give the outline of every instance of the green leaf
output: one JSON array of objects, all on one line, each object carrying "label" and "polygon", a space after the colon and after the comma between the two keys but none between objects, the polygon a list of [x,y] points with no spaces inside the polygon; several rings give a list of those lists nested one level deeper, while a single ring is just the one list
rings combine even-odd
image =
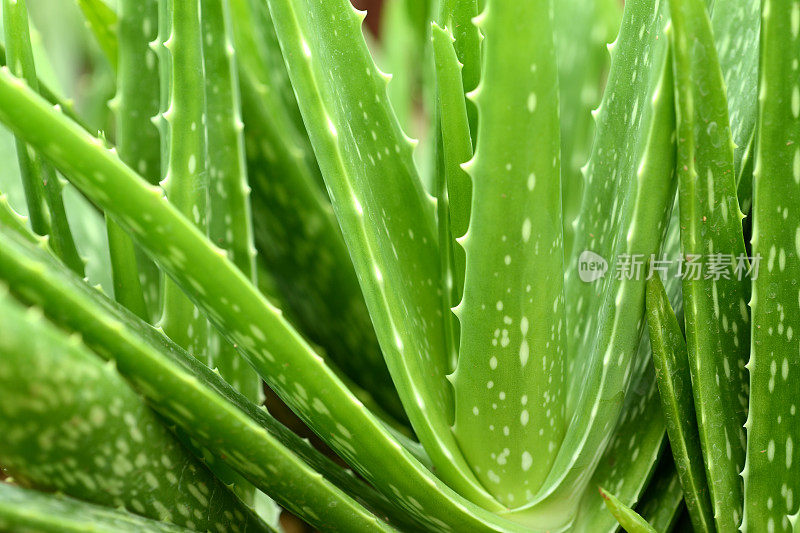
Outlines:
[{"label": "green leaf", "polygon": [[[118,65],[119,52],[117,34],[118,22],[116,13],[102,0],[76,0],[86,20],[87,25],[91,30],[104,54],[115,70]],[[148,3],[148,0],[143,0],[142,4]]]},{"label": "green leaf", "polygon": [[0,482],[0,529],[7,531],[34,531],[42,533],[77,533],[89,531],[96,533],[176,533],[189,531],[166,523],[149,520],[127,512],[94,505],[58,495],[49,495],[11,485],[5,482]]},{"label": "green leaf", "polygon": [[[531,506],[519,511],[549,524],[554,528],[568,525],[576,512],[574,499],[586,489],[592,472],[601,459],[621,411],[633,377],[635,355],[640,344],[644,309],[644,278],[633,269],[624,270],[626,259],[640,261],[659,252],[665,234],[674,195],[674,111],[672,85],[663,30],[666,7],[662,2],[628,1],[626,5],[622,31],[612,49],[612,66],[604,99],[597,113],[598,132],[589,164],[585,169],[586,183],[581,217],[577,220],[575,252],[567,265],[566,286],[568,348],[566,393],[568,429],[548,478]],[[578,276],[579,250],[593,252],[608,262],[608,271],[603,278],[585,282]]]},{"label": "green leaf", "polygon": [[629,533],[656,533],[656,530],[634,511],[620,502],[614,495],[600,488],[600,493],[608,509],[614,516],[622,527]]},{"label": "green leaf", "polygon": [[800,1],[778,2],[767,0],[762,5],[759,117],[754,192],[753,254],[762,261],[757,275],[753,274],[751,359],[748,364],[751,392],[747,425],[747,459],[744,471],[744,518],[741,531],[757,531],[765,528],[783,532],[792,531],[787,515],[797,514],[800,491],[798,464],[800,460],[800,422],[796,414],[800,343],[800,307],[797,284],[800,273],[800,230],[798,226],[797,210],[800,206],[800,86],[798,82],[798,65],[800,61]]},{"label": "green leaf", "polygon": [[[738,261],[746,255],[736,191],[733,150],[723,78],[717,57],[709,19],[703,0],[670,0],[672,19],[678,129],[678,171],[680,183],[680,204],[682,256],[686,261],[684,266],[683,291],[688,353],[699,432],[717,531],[736,531],[741,521],[742,482],[739,475],[744,466],[745,446],[744,426],[747,410],[747,387],[744,369],[749,343],[748,285],[741,272],[735,270]],[[714,275],[714,268],[725,271],[724,275]],[[701,276],[694,274],[702,266]]]},{"label": "green leaf", "polygon": [[[466,272],[463,299],[456,312],[462,326],[457,368],[452,377],[456,403],[454,431],[461,450],[485,487],[509,509],[529,502],[541,486],[555,458],[565,431],[564,364],[565,339],[563,279],[564,262],[561,215],[560,148],[556,60],[548,2],[506,4],[489,0],[478,27],[485,33],[483,79],[472,96],[479,110],[478,144],[473,158],[466,166],[474,187],[469,230],[461,241],[466,253]],[[531,31],[522,33],[507,31],[516,24],[525,24]]]},{"label": "green leaf", "polygon": [[656,275],[647,283],[647,315],[661,402],[674,459],[683,490],[686,503],[695,531],[711,533],[715,531],[711,504],[695,414],[690,367],[685,340],[660,279]]},{"label": "green leaf", "polygon": [[501,508],[480,484],[459,449],[449,426],[453,416],[453,394],[446,377],[450,361],[445,345],[441,300],[434,287],[440,278],[440,265],[431,199],[423,190],[411,156],[411,145],[400,128],[386,97],[386,77],[374,66],[361,33],[362,18],[346,0],[326,2],[271,0],[269,5],[289,71],[330,196],[361,285],[384,356],[414,430],[433,461],[439,476],[470,500],[492,510]]},{"label": "green leaf", "polygon": [[[86,349],[79,337],[69,337],[42,318],[42,312],[35,308],[26,309],[9,296],[7,287],[0,299],[0,319],[5,327],[0,346],[2,365],[0,372],[0,434],[4,435],[0,458],[5,469],[20,483],[49,491],[57,490],[75,497],[103,505],[121,507],[140,515],[199,530],[217,529],[218,523],[229,523],[230,528],[240,531],[262,531],[267,530],[255,516],[203,466],[188,454],[119,375],[114,365],[106,364]],[[226,519],[226,512],[237,514],[235,520]]]},{"label": "green leaf", "polygon": [[[170,18],[159,31],[157,50],[159,60],[168,64],[168,76],[160,81],[168,88],[168,96],[161,114],[161,133],[168,143],[168,157],[165,177],[161,183],[170,202],[205,234],[208,229],[207,199],[209,182],[205,125],[207,125],[203,50],[199,0],[161,0],[169,5],[165,12]],[[167,280],[163,290],[163,307],[160,325],[171,339],[197,357],[204,357],[207,349],[208,335],[207,321],[173,281]]]},{"label": "green leaf", "polygon": [[524,531],[523,527],[472,504],[449,488],[391,438],[380,421],[369,413],[281,315],[246,279],[237,268],[164,198],[162,192],[147,183],[78,126],[54,110],[21,82],[0,68],[0,120],[42,151],[88,195],[125,227],[171,277],[185,289],[230,341],[235,342],[247,360],[279,395],[301,418],[360,474],[383,493],[389,495],[407,510],[409,516],[433,527],[449,524],[454,530],[481,531]]}]

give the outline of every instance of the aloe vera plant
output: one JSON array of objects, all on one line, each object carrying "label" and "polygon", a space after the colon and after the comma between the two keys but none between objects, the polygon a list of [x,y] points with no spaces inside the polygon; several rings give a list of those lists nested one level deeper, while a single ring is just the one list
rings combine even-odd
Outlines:
[{"label": "aloe vera plant", "polygon": [[[83,0],[76,4],[94,43],[85,76],[113,78],[116,92],[109,103],[78,87],[74,106],[37,66],[48,62],[24,0],[4,0],[0,122],[18,161],[1,169],[0,247],[0,530],[24,531],[275,531],[280,508],[321,531],[587,532],[640,531],[792,531],[797,521],[797,371],[798,189],[800,173],[800,0],[662,0],[528,1],[484,0],[390,1],[378,36],[364,36],[364,15],[345,0]],[[272,416],[286,405],[328,447],[321,451]],[[81,110],[99,104],[110,108],[113,127],[97,131]],[[63,176],[83,202],[79,208],[62,196]],[[99,272],[112,281],[104,290],[85,278]],[[108,237],[89,241],[84,225]]]}]

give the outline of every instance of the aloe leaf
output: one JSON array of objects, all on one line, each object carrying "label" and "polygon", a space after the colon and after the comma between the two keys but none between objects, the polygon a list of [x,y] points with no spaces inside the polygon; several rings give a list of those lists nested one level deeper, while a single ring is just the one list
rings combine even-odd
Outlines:
[{"label": "aloe leaf", "polygon": [[[478,26],[485,33],[483,79],[472,96],[479,110],[478,144],[473,158],[466,166],[474,185],[469,231],[461,241],[466,253],[464,297],[456,312],[462,326],[457,368],[452,377],[456,403],[454,432],[463,453],[485,487],[506,507],[520,506],[530,500],[541,485],[554,460],[565,431],[564,379],[564,325],[563,264],[557,74],[549,2],[505,4],[489,1]],[[530,26],[530,32],[518,33],[506,31],[516,23]]]},{"label": "aloe leaf", "polygon": [[100,355],[114,361],[119,371],[139,390],[148,396],[148,401],[161,414],[183,429],[192,440],[192,447],[201,453],[211,468],[218,472],[221,461],[239,471],[260,488],[274,495],[285,507],[314,524],[322,526],[329,520],[361,530],[375,528],[376,518],[342,492],[346,491],[378,508],[393,509],[386,501],[320,454],[230,387],[224,380],[148,325],[101,296],[48,259],[44,253],[27,246],[20,239],[6,238],[0,248],[0,275],[20,298],[32,304],[39,304],[50,319],[69,331],[80,334],[86,343]]},{"label": "aloe leaf", "polygon": [[[67,220],[61,193],[61,184],[52,166],[38,154],[29,152],[28,147],[18,140],[17,145],[18,159],[25,189],[29,215],[33,229],[40,235],[51,235],[53,248],[62,260],[77,272],[83,275],[84,265],[77,251]],[[24,79],[34,91],[38,91],[38,81],[30,37],[27,5],[25,0],[3,0],[3,18],[9,66],[14,74]]]},{"label": "aloe leaf", "polygon": [[590,156],[594,131],[594,123],[591,112],[601,103],[603,81],[608,71],[609,58],[606,47],[618,30],[622,12],[622,3],[616,0],[561,0],[554,12],[554,25],[558,59],[562,162],[562,194],[565,248],[568,254],[572,249],[575,229],[573,223],[580,213],[583,182],[581,171]]},{"label": "aloe leaf", "polygon": [[[438,131],[441,137],[438,141],[439,165],[436,185],[438,236],[440,244],[441,268],[443,292],[442,299],[446,333],[446,343],[452,362],[450,368],[454,370],[457,361],[459,322],[451,310],[462,300],[465,266],[465,254],[463,249],[455,240],[466,233],[469,221],[469,206],[472,184],[469,176],[460,166],[470,160],[473,153],[461,74],[462,70],[453,46],[453,35],[434,24],[432,30],[432,39],[436,74]],[[451,192],[456,204],[451,203]]]},{"label": "aloe leaf", "polygon": [[58,495],[50,495],[14,486],[8,483],[0,482],[0,529],[7,531],[24,531],[44,533],[77,533],[89,531],[96,533],[174,533],[189,531],[173,525],[143,518],[127,512],[94,505]]},{"label": "aloe leaf", "polygon": [[777,531],[793,531],[786,516],[797,514],[800,488],[797,466],[799,460],[800,426],[796,415],[798,358],[800,310],[796,286],[800,270],[800,233],[795,210],[800,202],[800,89],[798,83],[798,66],[800,62],[800,2],[778,2],[767,0],[762,5],[758,135],[754,181],[754,198],[753,255],[762,261],[757,277],[753,273],[751,358],[748,364],[751,394],[747,424],[747,459],[744,471],[744,516],[742,531],[772,530]]},{"label": "aloe leaf", "polygon": [[[114,365],[106,364],[87,350],[78,337],[70,338],[43,319],[41,311],[21,307],[6,291],[0,299],[0,314],[4,328],[0,349],[3,364],[0,372],[3,445],[0,449],[2,464],[19,483],[47,490],[58,490],[75,497],[100,504],[125,508],[131,512],[193,529],[208,530],[230,522],[229,527],[239,531],[260,531],[265,529],[258,519],[204,467],[187,453],[118,374]],[[225,519],[225,511],[236,514],[236,520]]]},{"label": "aloe leaf", "polygon": [[490,510],[500,507],[481,486],[463,456],[449,428],[453,413],[453,395],[446,377],[450,359],[445,347],[441,299],[433,287],[441,277],[431,200],[422,188],[411,157],[411,148],[389,106],[386,95],[386,79],[375,67],[360,31],[362,19],[346,0],[336,0],[320,4],[274,0],[269,3],[281,46],[339,223],[350,251],[384,356],[414,430],[436,466],[438,475],[466,497]]},{"label": "aloe leaf", "polygon": [[[647,488],[635,510],[641,516],[657,531],[666,533],[673,530],[680,517],[680,513],[684,510],[682,487],[670,451],[666,450]],[[674,529],[679,532],[686,529]]]},{"label": "aloe leaf", "polygon": [[[160,29],[159,39],[162,46],[156,48],[160,61],[170,64],[167,78],[160,81],[168,87],[169,94],[162,115],[162,135],[166,135],[169,142],[166,176],[161,183],[170,202],[205,233],[208,229],[207,200],[209,177],[207,162],[206,130],[207,124],[206,110],[204,65],[199,0],[160,0],[169,4],[166,13],[170,18]],[[167,280],[163,290],[163,306],[160,324],[168,336],[185,349],[199,357],[207,351],[208,328],[206,319],[172,281]]]},{"label": "aloe leaf", "polygon": [[[621,33],[612,48],[611,72],[603,102],[598,111],[598,132],[590,161],[585,171],[586,181],[581,219],[577,220],[575,253],[567,267],[566,284],[568,348],[566,397],[568,428],[555,462],[542,489],[528,508],[517,511],[556,528],[570,524],[575,514],[574,499],[584,491],[613,431],[633,376],[635,355],[640,344],[644,309],[644,278],[641,274],[643,259],[659,252],[665,234],[674,195],[674,108],[671,76],[667,61],[664,31],[666,6],[661,3],[631,1],[626,3]],[[579,275],[578,250],[585,250],[597,265],[603,259],[609,269],[603,277],[583,281]]]},{"label": "aloe leaf", "polygon": [[[455,40],[454,46],[458,60],[463,66],[462,71],[462,81],[464,93],[469,93],[477,88],[481,75],[481,45],[482,37],[477,27],[472,21],[479,13],[477,0],[442,0],[440,10],[440,24],[451,32]],[[476,139],[478,118],[476,105],[471,101],[467,101],[467,111],[469,119],[469,129],[473,143]],[[470,197],[468,195],[462,199],[464,203],[463,211],[457,211],[468,218]],[[455,198],[454,202],[460,202],[461,198]],[[466,232],[466,222],[463,230]]]},{"label": "aloe leaf", "polygon": [[[275,281],[274,295],[286,303],[287,316],[311,340],[324,348],[326,356],[395,418],[404,421],[405,415],[382,356],[348,251],[324,190],[318,184],[321,179],[304,130],[298,130],[291,103],[286,93],[291,91],[285,67],[270,18],[244,0],[234,0],[230,5],[237,21],[235,38],[241,85],[249,180],[253,191],[252,199],[256,244],[261,264]],[[264,15],[269,26],[261,24]],[[275,64],[274,54],[281,63]]]},{"label": "aloe leaf", "polygon": [[113,68],[117,70],[119,54],[117,34],[118,20],[117,15],[111,7],[102,0],[76,0],[86,20],[87,25],[91,30],[104,54],[109,60]]},{"label": "aloe leaf", "polygon": [[600,487],[600,493],[608,509],[614,516],[622,527],[629,533],[656,533],[656,531],[650,524],[629,507],[625,506],[621,501],[612,494]]},{"label": "aloe leaf", "polygon": [[[391,438],[381,422],[368,412],[280,314],[244,277],[236,267],[163,197],[163,193],[146,182],[81,128],[53,110],[47,103],[4,69],[0,69],[0,120],[47,155],[84,193],[110,212],[187,292],[245,357],[276,392],[315,432],[375,487],[394,498],[416,520],[438,527],[445,523],[455,530],[477,531],[521,531],[525,528],[470,503],[439,480]],[[49,142],[54,137],[61,141],[57,144]],[[327,410],[317,411],[319,405],[325,406]]]},{"label": "aloe leaf", "polygon": [[713,515],[695,414],[695,406],[693,400],[691,374],[686,343],[659,277],[653,277],[647,283],[647,315],[661,402],[674,459],[683,489],[685,501],[696,532],[715,532]]},{"label": "aloe leaf", "polygon": [[[703,0],[671,0],[670,7],[674,29],[676,104],[678,111],[678,171],[680,182],[680,205],[682,254],[686,261],[683,288],[687,346],[700,439],[717,531],[735,531],[741,520],[742,483],[739,474],[744,466],[745,452],[744,426],[747,410],[747,391],[744,370],[749,342],[748,286],[742,275],[735,272],[736,262],[746,255],[736,191],[733,150],[723,78],[717,57],[710,23]],[[690,262],[705,267],[699,277],[692,272]]]}]

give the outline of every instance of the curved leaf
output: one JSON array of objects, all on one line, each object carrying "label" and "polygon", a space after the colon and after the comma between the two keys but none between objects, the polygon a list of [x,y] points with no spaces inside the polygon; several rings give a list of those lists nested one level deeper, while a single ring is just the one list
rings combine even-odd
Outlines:
[{"label": "curved leaf", "polygon": [[[483,485],[507,508],[519,507],[530,501],[541,486],[555,458],[565,431],[565,329],[563,281],[564,262],[561,211],[560,154],[556,57],[550,13],[552,2],[500,2],[489,0],[478,26],[485,33],[483,79],[472,95],[479,112],[478,142],[474,157],[465,167],[474,184],[469,229],[461,242],[467,255],[463,299],[456,310],[461,326],[458,365],[451,378],[455,392],[455,422],[453,430],[461,450]],[[525,24],[529,32],[509,31],[516,24]]]}]

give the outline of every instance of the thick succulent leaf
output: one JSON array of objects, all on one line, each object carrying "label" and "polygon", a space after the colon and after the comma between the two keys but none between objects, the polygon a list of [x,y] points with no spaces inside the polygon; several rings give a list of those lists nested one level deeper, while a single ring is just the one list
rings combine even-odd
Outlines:
[{"label": "thick succulent leaf", "polygon": [[326,356],[350,378],[370,393],[381,406],[399,420],[405,420],[405,415],[383,359],[347,248],[325,192],[319,185],[321,178],[304,130],[297,127],[292,107],[297,108],[274,31],[266,6],[249,6],[247,0],[234,0],[230,3],[237,21],[235,39],[240,71],[249,179],[254,192],[252,197],[256,243],[260,262],[275,282],[275,294],[285,301],[287,316],[310,340],[324,348]]},{"label": "thick succulent leaf", "polygon": [[[369,413],[281,315],[244,277],[232,263],[168,202],[164,201],[162,192],[148,184],[77,125],[55,111],[42,99],[4,69],[0,69],[0,120],[47,155],[84,193],[110,212],[187,292],[227,337],[289,406],[328,444],[374,486],[397,501],[412,518],[437,528],[464,531],[520,531],[525,529],[460,497],[392,439],[381,422]],[[59,144],[50,143],[53,138],[59,138]]]},{"label": "thick succulent leaf", "polygon": [[656,533],[656,530],[639,515],[629,507],[625,505],[616,497],[602,488],[600,488],[600,493],[606,506],[622,527],[629,533]]},{"label": "thick succulent leaf", "polygon": [[571,253],[575,228],[573,224],[580,212],[582,196],[583,180],[581,170],[589,158],[595,129],[591,112],[600,105],[604,79],[608,72],[609,58],[606,47],[618,31],[622,13],[622,3],[617,0],[560,0],[554,12],[555,37],[558,57],[562,163],[562,194],[565,247],[567,254]]},{"label": "thick succulent leaf", "polygon": [[6,237],[0,250],[0,275],[20,298],[40,306],[49,318],[67,330],[80,334],[86,343],[99,354],[114,361],[119,369],[162,415],[183,429],[192,440],[192,445],[216,472],[221,462],[239,471],[261,489],[275,495],[284,506],[313,524],[321,526],[327,521],[359,530],[378,528],[375,517],[345,495],[342,490],[369,502],[376,508],[391,508],[383,499],[328,460],[257,407],[235,392],[224,380],[155,330],[100,295],[48,259],[47,255],[16,239]]},{"label": "thick succulent leaf", "polygon": [[[57,490],[75,497],[103,505],[125,508],[131,512],[193,529],[217,530],[221,527],[239,531],[262,531],[266,529],[248,509],[181,446],[119,375],[114,366],[106,364],[86,349],[78,337],[70,338],[42,318],[41,310],[23,308],[6,291],[0,298],[3,333],[0,343],[0,380],[2,384],[0,461],[18,483],[46,490]],[[235,520],[226,518],[225,512],[236,513]]]},{"label": "thick succulent leaf", "polygon": [[449,428],[453,415],[453,394],[446,377],[450,359],[446,353],[440,291],[440,264],[431,202],[420,183],[411,156],[411,144],[400,129],[386,98],[386,78],[375,68],[361,33],[362,18],[346,0],[325,2],[273,0],[269,3],[281,45],[328,191],[357,272],[384,356],[414,430],[435,464],[439,476],[466,497],[492,510],[500,507],[481,486],[463,456]]},{"label": "thick succulent leaf", "polygon": [[787,516],[797,513],[800,500],[800,469],[800,421],[797,414],[797,402],[800,342],[800,306],[797,283],[800,273],[800,231],[797,212],[800,207],[800,53],[800,0],[781,2],[766,0],[762,5],[761,61],[759,97],[760,108],[754,189],[753,255],[762,259],[757,278],[753,275],[751,308],[753,316],[751,357],[748,365],[751,393],[747,426],[747,459],[744,471],[744,513],[742,531],[792,531]]},{"label": "thick succulent leaf", "polygon": [[[67,219],[62,197],[61,184],[51,165],[38,154],[30,152],[25,144],[17,140],[17,153],[32,227],[37,234],[51,236],[53,248],[63,261],[80,274],[84,274],[84,264],[77,251]],[[27,4],[25,0],[3,0],[3,19],[9,66],[15,75],[25,80],[34,91],[39,90],[29,28]]]},{"label": "thick succulent leaf", "polygon": [[0,481],[0,528],[4,531],[21,531],[41,533],[79,533],[89,531],[97,533],[177,533],[190,531],[167,523],[149,520],[127,512],[94,505],[62,496],[45,494],[35,491],[22,488]]},{"label": "thick succulent leaf", "polygon": [[672,15],[678,128],[678,163],[682,250],[685,272],[683,283],[684,310],[688,353],[698,426],[717,531],[736,531],[741,520],[742,483],[739,474],[744,466],[745,449],[744,423],[746,419],[747,393],[744,371],[749,343],[748,286],[743,274],[734,269],[745,253],[740,212],[737,199],[731,135],[723,79],[704,2],[700,0],[670,0],[670,10]]},{"label": "thick succulent leaf", "polygon": [[711,504],[696,419],[689,362],[686,344],[677,319],[671,307],[660,278],[655,276],[647,283],[647,315],[653,356],[660,396],[673,456],[683,490],[686,503],[695,531],[711,533],[715,531]]},{"label": "thick succulent leaf", "polygon": [[[116,69],[118,65],[119,51],[119,45],[117,31],[119,21],[117,15],[111,7],[103,0],[76,0],[86,20],[87,25],[94,35],[101,49],[109,60],[112,66]],[[143,1],[142,5],[149,2]]]},{"label": "thick succulent leaf", "polygon": [[[166,135],[169,144],[166,175],[161,183],[170,202],[205,234],[208,228],[208,216],[207,203],[209,176],[207,164],[206,113],[204,65],[200,13],[200,0],[160,0],[168,4],[167,14],[170,18],[159,33],[161,61],[169,64],[168,76],[160,81],[168,87],[168,97],[162,112],[162,135]],[[198,357],[204,356],[207,349],[208,333],[207,322],[175,283],[168,279],[164,285],[163,308],[160,324],[168,336],[181,346]]]},{"label": "thick succulent leaf", "polygon": [[[117,93],[109,106],[115,111],[116,129],[116,145],[120,158],[152,183],[157,183],[161,174],[160,134],[152,120],[159,110],[159,74],[155,53],[148,45],[157,38],[158,20],[158,0],[120,0],[118,24],[118,43],[113,47],[118,50],[117,69]],[[111,219],[107,223],[115,299],[143,318],[152,317],[159,303],[160,282],[158,273],[151,262],[135,247],[128,236]]]},{"label": "thick succulent leaf", "polygon": [[443,314],[445,321],[447,347],[452,362],[450,368],[455,369],[457,360],[459,323],[452,310],[462,299],[465,267],[465,250],[455,241],[466,233],[469,221],[469,206],[472,184],[470,178],[462,167],[473,155],[466,104],[461,75],[462,69],[455,52],[452,33],[434,24],[432,31],[433,52],[436,73],[438,132],[440,136],[437,143],[438,157],[437,181],[436,185],[438,237],[441,261]]},{"label": "thick succulent leaf", "polygon": [[[484,486],[509,509],[529,502],[540,487],[555,458],[565,430],[564,365],[565,339],[563,279],[564,262],[561,215],[560,150],[556,61],[549,2],[512,3],[489,1],[478,26],[485,33],[483,79],[472,96],[479,110],[478,143],[474,157],[465,167],[472,178],[473,190],[469,230],[461,241],[467,256],[463,299],[456,312],[462,326],[457,367],[451,379],[455,392],[455,434],[462,452]],[[507,31],[516,24],[524,24],[531,31],[517,32]]]},{"label": "thick succulent leaf", "polygon": [[[658,467],[654,473],[646,491],[643,495],[641,500],[634,510],[645,519],[656,531],[666,533],[672,530],[679,518],[680,514],[684,509],[682,488],[679,479],[670,451],[667,449],[662,457]],[[686,529],[678,529],[675,531],[683,531]]]},{"label": "thick succulent leaf", "polygon": [[[633,268],[634,263],[659,252],[665,233],[674,194],[674,120],[672,86],[664,39],[665,7],[663,3],[631,1],[626,3],[622,30],[612,52],[612,65],[608,87],[598,114],[598,133],[590,162],[587,168],[582,214],[577,223],[575,254],[570,258],[566,276],[568,341],[567,432],[554,465],[533,506],[522,511],[558,527],[568,525],[575,515],[574,499],[584,491],[613,431],[632,379],[634,357],[640,344],[644,307],[644,277]],[[584,282],[580,277],[577,250],[596,253],[610,268],[604,277]],[[596,264],[602,262],[589,254]]]}]

